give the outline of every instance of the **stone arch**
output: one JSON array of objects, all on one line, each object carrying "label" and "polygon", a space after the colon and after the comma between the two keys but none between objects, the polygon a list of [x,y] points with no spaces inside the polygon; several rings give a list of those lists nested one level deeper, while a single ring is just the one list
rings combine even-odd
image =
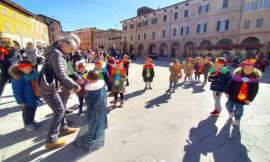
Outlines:
[{"label": "stone arch", "polygon": [[141,43],[138,47],[137,52],[138,56],[140,56],[144,54],[144,47]]},{"label": "stone arch", "polygon": [[191,41],[189,41],[185,43],[184,47],[184,51],[185,55],[190,56],[194,54],[194,48],[195,46],[193,42]]},{"label": "stone arch", "polygon": [[149,54],[157,54],[157,46],[154,44],[150,44],[148,50]]},{"label": "stone arch", "polygon": [[233,41],[230,39],[222,39],[218,41],[217,44],[218,45],[222,46],[226,46],[233,45]]},{"label": "stone arch", "polygon": [[159,48],[159,55],[162,56],[168,56],[168,45],[166,43],[162,43]]},{"label": "stone arch", "polygon": [[254,37],[248,37],[244,39],[241,43],[243,45],[253,45],[260,44],[260,42],[258,38]]},{"label": "stone arch", "polygon": [[209,47],[212,45],[211,41],[207,40],[203,40],[200,44],[200,47],[208,48]]},{"label": "stone arch", "polygon": [[135,51],[134,45],[130,45],[129,49],[129,53],[134,53]]},{"label": "stone arch", "polygon": [[178,54],[176,53],[179,53],[180,48],[180,44],[177,42],[173,42],[171,46],[171,57],[174,57]]}]

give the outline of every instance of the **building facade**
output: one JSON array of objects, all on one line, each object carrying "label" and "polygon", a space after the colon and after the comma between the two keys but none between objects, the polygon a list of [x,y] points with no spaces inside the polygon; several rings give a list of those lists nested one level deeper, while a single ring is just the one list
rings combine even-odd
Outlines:
[{"label": "building facade", "polygon": [[0,1],[0,37],[6,37],[11,39],[14,41],[15,45],[18,49],[25,48],[28,42],[32,42],[35,46],[36,47],[39,45],[46,46],[49,44],[48,39],[48,30],[47,26],[44,22],[37,19],[36,19],[34,14],[15,3],[11,1],[7,0],[4,0]]},{"label": "building facade", "polygon": [[[138,55],[145,55],[153,53],[163,56],[180,56],[184,54],[191,54],[202,48],[208,49],[213,47],[214,48],[227,47],[239,44],[245,39],[249,37],[254,37],[261,41],[257,42],[258,46],[263,44],[265,46],[269,40],[268,25],[267,15],[269,15],[269,0],[186,0],[186,1],[180,3],[156,10],[147,12],[144,11],[144,14],[137,13],[137,16],[126,20],[122,21],[123,35],[123,50],[131,53],[135,53]],[[245,19],[252,19],[253,21],[262,21],[263,17],[263,27],[247,30],[241,30]],[[253,12],[243,12],[246,3],[251,3],[251,1],[255,1],[257,6],[263,2],[264,6],[262,10],[257,10]]]},{"label": "building facade", "polygon": [[84,28],[86,29],[81,29],[73,31],[70,32],[74,34],[75,34],[80,38],[81,42],[80,49],[85,50],[93,50],[94,48],[94,43],[93,41],[94,33],[99,31],[98,29],[94,28]]},{"label": "building facade", "polygon": [[40,19],[44,19],[42,20],[47,24],[48,28],[49,40],[50,44],[51,44],[57,40],[58,40],[62,32],[62,29],[61,22],[52,18],[48,17],[44,15],[39,15],[41,14],[37,15]]},{"label": "building facade", "polygon": [[240,27],[240,32],[239,43],[243,45],[260,45],[262,49],[262,51],[270,51],[270,21],[269,17],[270,13],[270,0],[261,0],[257,1],[253,0],[244,0],[243,8]]},{"label": "building facade", "polygon": [[115,47],[116,50],[120,52],[121,52],[122,42],[122,32],[123,31],[114,29],[111,29],[107,30],[102,30],[94,33],[94,49],[97,50],[101,49],[108,50],[112,47]]}]

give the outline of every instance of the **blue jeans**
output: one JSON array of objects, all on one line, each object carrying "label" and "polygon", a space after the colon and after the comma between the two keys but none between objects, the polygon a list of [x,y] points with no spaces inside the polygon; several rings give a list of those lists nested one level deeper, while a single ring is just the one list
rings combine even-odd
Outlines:
[{"label": "blue jeans", "polygon": [[234,113],[234,115],[235,119],[240,120],[243,114],[244,109],[243,111],[243,109],[244,105],[230,100],[228,100],[226,104],[226,107],[229,113]]},{"label": "blue jeans", "polygon": [[176,87],[177,81],[170,81],[169,89],[172,89],[172,87],[175,91]]}]

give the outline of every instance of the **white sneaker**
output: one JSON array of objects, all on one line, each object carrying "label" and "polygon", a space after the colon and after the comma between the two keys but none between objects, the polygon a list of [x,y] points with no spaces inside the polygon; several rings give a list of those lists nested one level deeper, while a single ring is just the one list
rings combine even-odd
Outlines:
[{"label": "white sneaker", "polygon": [[32,131],[36,130],[37,127],[35,125],[31,124],[27,125],[23,128],[27,131]]},{"label": "white sneaker", "polygon": [[241,126],[240,125],[240,120],[235,119],[233,125],[237,127]]}]

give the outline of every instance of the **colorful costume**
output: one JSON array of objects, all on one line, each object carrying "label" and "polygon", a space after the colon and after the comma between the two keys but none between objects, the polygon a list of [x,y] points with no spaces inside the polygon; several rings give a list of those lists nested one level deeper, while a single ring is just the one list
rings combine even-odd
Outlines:
[{"label": "colorful costume", "polygon": [[151,82],[152,82],[155,75],[154,71],[154,67],[153,64],[146,64],[143,66],[143,70],[142,75],[143,79],[146,84],[145,87],[146,89],[149,88],[151,89],[152,88],[151,86]]}]

